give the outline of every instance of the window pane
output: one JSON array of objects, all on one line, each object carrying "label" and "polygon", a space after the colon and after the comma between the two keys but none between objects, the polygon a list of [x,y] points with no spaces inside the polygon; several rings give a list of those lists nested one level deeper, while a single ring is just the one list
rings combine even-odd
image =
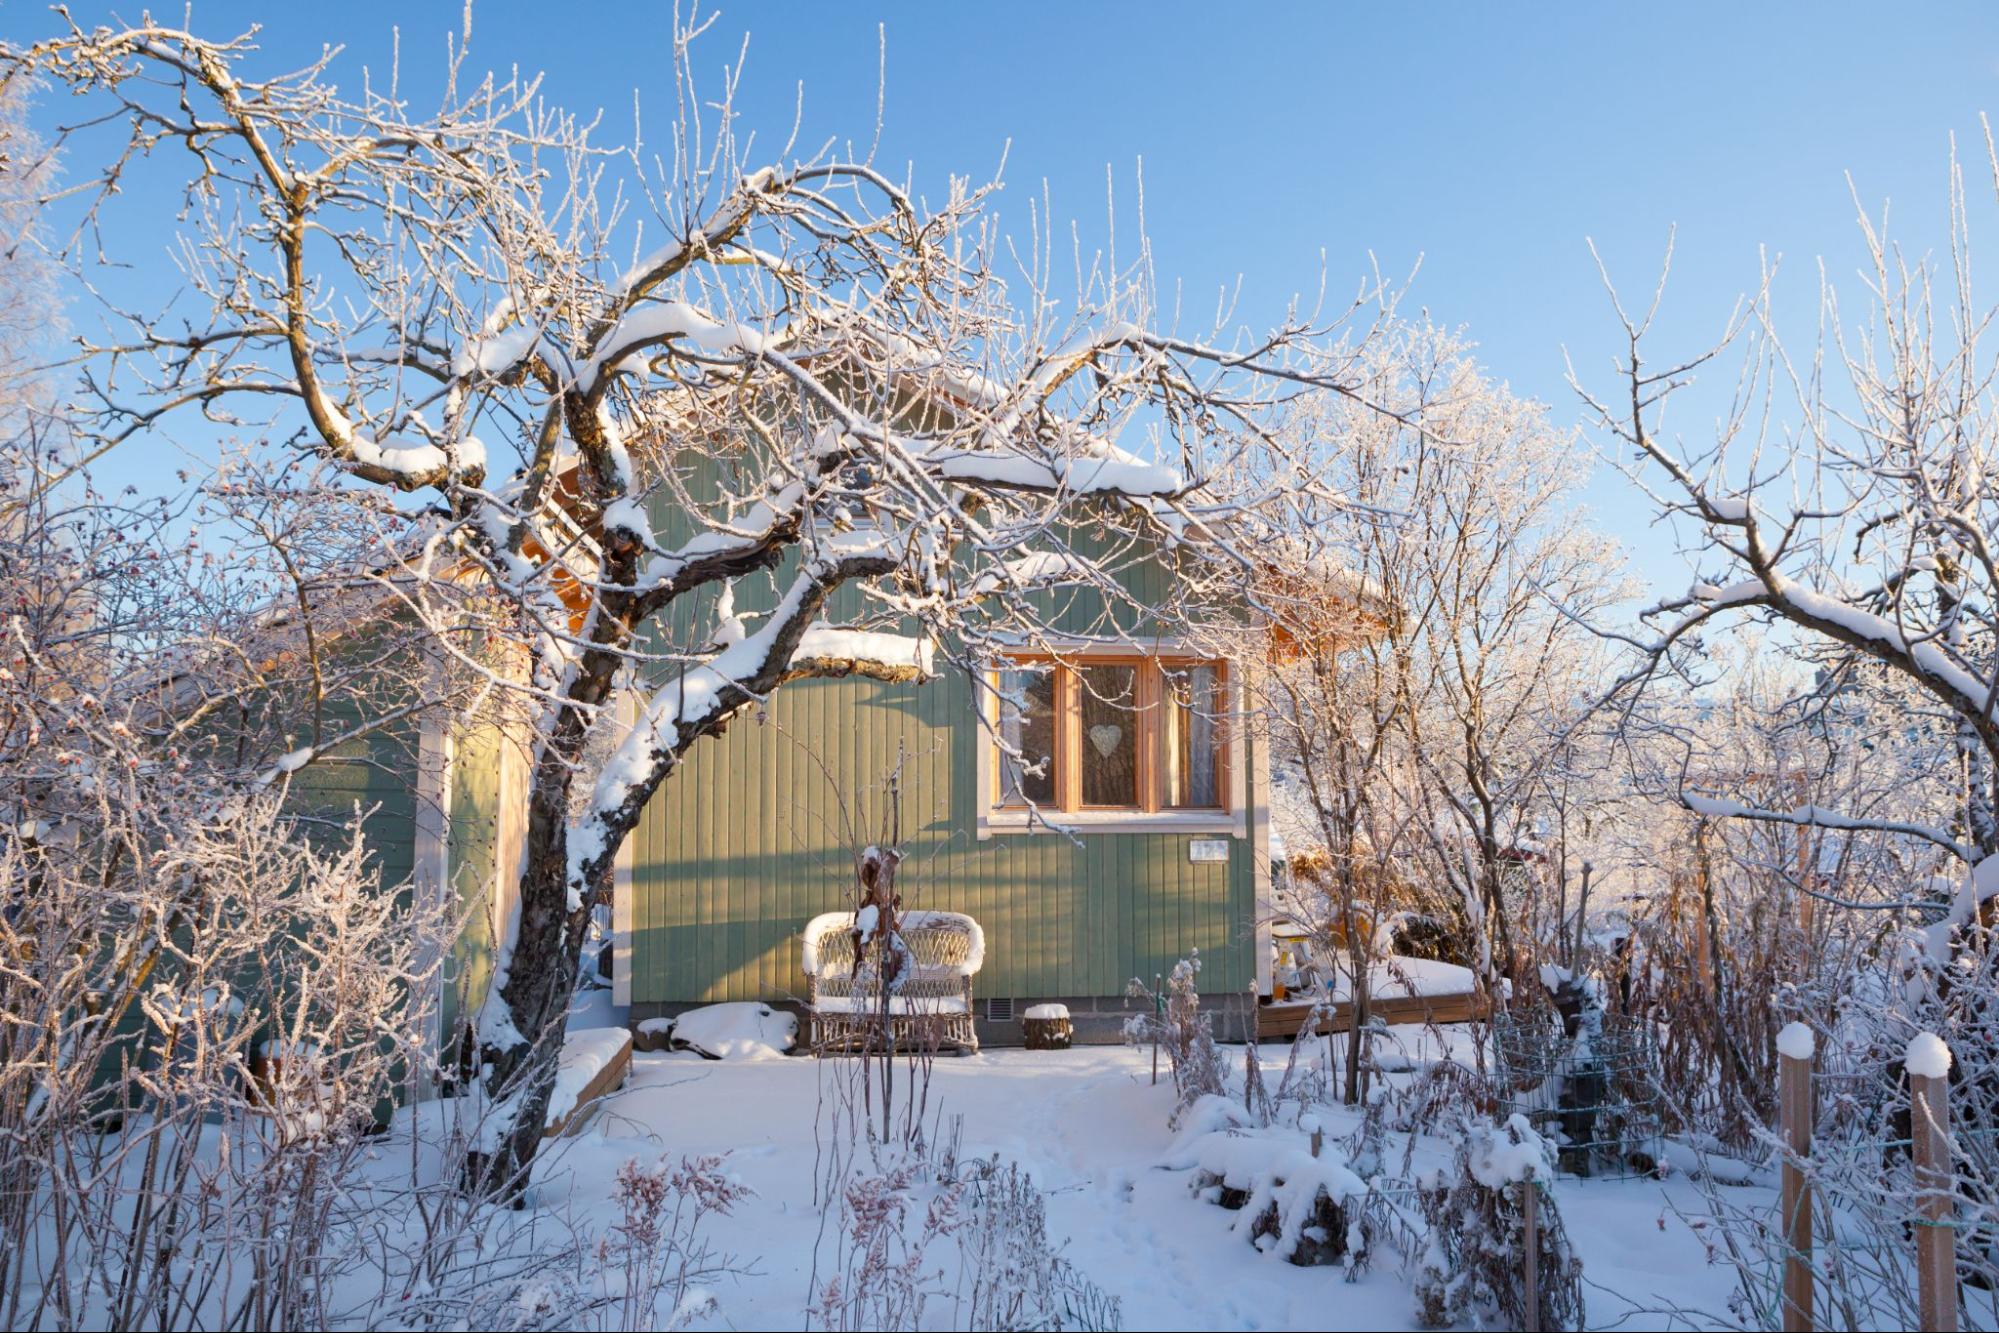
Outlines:
[{"label": "window pane", "polygon": [[[1049,667],[1025,667],[1001,672],[1001,733],[1008,749],[1022,756],[1001,752],[1001,803],[1007,805],[1053,805],[1056,797],[1055,764],[1055,675]],[[1040,772],[1027,771],[1038,764]]]},{"label": "window pane", "polygon": [[1137,773],[1138,727],[1141,716],[1136,710],[1136,667],[1107,665],[1079,667],[1083,805],[1093,806],[1137,806],[1138,802]]},{"label": "window pane", "polygon": [[1219,720],[1224,707],[1220,671],[1211,664],[1167,668],[1166,677],[1169,695],[1167,753],[1169,806],[1215,808],[1221,805],[1218,768]]}]

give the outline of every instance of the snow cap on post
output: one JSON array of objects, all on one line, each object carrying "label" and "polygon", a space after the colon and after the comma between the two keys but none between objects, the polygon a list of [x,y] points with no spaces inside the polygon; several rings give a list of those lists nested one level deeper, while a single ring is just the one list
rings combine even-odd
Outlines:
[{"label": "snow cap on post", "polygon": [[1932,1033],[1922,1032],[1910,1040],[1905,1057],[1905,1068],[1911,1077],[1943,1078],[1947,1076],[1952,1064],[1951,1052],[1941,1038]]},{"label": "snow cap on post", "polygon": [[1810,1061],[1815,1055],[1815,1035],[1810,1027],[1802,1022],[1794,1021],[1781,1030],[1777,1038],[1777,1049],[1780,1055],[1788,1058]]}]

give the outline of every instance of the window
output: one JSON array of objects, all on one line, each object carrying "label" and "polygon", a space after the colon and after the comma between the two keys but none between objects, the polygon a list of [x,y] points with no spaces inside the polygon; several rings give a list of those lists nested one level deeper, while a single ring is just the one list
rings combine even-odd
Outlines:
[{"label": "window", "polygon": [[999,693],[997,760],[992,798],[1001,810],[1092,815],[1226,814],[1228,803],[1227,668],[1221,663],[1184,658],[1127,656],[1094,652],[1066,658],[1024,657],[1006,662],[992,677]]},{"label": "window", "polygon": [[1139,808],[1138,756],[1140,727],[1144,719],[1137,688],[1139,669],[1133,664],[1086,665],[1071,670],[1077,682],[1081,803],[1085,807]]},{"label": "window", "polygon": [[1164,668],[1167,736],[1166,751],[1166,804],[1173,808],[1220,808],[1218,732],[1224,709],[1220,669],[1213,664],[1200,663]]},{"label": "window", "polygon": [[1002,756],[1001,767],[1001,804],[1006,806],[1049,805],[1056,801],[1056,675],[1051,665],[1023,665],[1000,672]]}]

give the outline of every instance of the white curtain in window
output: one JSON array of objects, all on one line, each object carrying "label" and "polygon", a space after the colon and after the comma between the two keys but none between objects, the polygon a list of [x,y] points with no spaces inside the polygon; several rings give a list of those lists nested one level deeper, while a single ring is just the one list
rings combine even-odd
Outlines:
[{"label": "white curtain in window", "polygon": [[1190,673],[1191,693],[1194,705],[1189,721],[1189,805],[1213,805],[1219,803],[1216,785],[1216,712],[1215,668],[1197,665]]}]

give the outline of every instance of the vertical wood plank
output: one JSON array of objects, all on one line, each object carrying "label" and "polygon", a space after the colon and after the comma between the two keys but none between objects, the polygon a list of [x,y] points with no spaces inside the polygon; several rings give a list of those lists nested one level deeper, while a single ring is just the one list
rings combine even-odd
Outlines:
[{"label": "vertical wood plank", "polygon": [[1812,1196],[1805,1169],[1810,1155],[1814,1115],[1810,1058],[1785,1053],[1780,1056],[1780,1101],[1783,1133],[1787,1154],[1782,1170],[1781,1211],[1788,1243],[1782,1292],[1782,1326],[1786,1333],[1808,1333],[1813,1327],[1813,1267]]},{"label": "vertical wood plank", "polygon": [[1954,1202],[1947,1136],[1948,1127],[1947,1076],[1911,1075],[1913,1155],[1918,1196],[1916,1227],[1917,1261],[1921,1326],[1932,1333],[1957,1333],[1958,1317],[1954,1256]]}]

